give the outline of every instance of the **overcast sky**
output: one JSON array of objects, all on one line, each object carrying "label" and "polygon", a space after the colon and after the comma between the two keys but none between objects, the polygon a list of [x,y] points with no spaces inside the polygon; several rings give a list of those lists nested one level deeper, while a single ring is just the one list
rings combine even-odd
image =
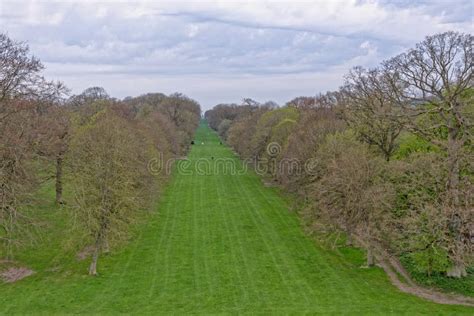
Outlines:
[{"label": "overcast sky", "polygon": [[272,100],[282,104],[296,96],[311,95],[338,88],[349,68],[356,65],[371,66],[412,46],[428,35],[448,30],[473,33],[473,0],[379,1],[239,1],[197,1],[193,2],[175,1],[138,2],[84,1],[79,2],[19,1],[0,0],[0,31],[8,33],[11,38],[28,42],[33,53],[44,62],[47,78],[62,80],[75,94],[90,86],[103,86],[113,97],[133,96],[148,92],[182,92],[195,99],[206,109],[222,102],[240,102],[245,96],[261,101]]}]

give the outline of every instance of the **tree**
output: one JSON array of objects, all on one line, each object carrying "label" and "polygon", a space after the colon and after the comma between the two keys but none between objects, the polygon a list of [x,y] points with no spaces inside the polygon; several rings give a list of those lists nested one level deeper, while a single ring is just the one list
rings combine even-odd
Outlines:
[{"label": "tree", "polygon": [[201,113],[200,106],[196,101],[191,99],[180,93],[175,93],[164,99],[158,106],[158,111],[161,113],[171,121],[182,135],[180,138],[182,141],[180,153],[182,154],[187,148],[199,123]]},{"label": "tree", "polygon": [[[467,115],[466,108],[473,99],[463,100],[463,94],[471,87],[473,66],[472,35],[448,32],[428,37],[415,48],[385,62],[385,70],[391,80],[391,86],[395,92],[395,98],[404,108],[408,117],[409,127],[415,133],[447,151],[449,164],[449,188],[453,202],[456,202],[457,188],[459,181],[459,156],[463,146],[470,140],[472,130],[472,123]],[[439,129],[445,129],[447,136],[444,142],[439,136]],[[437,120],[427,118],[435,116]]]},{"label": "tree", "polygon": [[45,68],[36,57],[29,55],[29,47],[24,43],[15,41],[11,39],[5,34],[0,34],[0,124],[5,120],[13,113],[24,110],[22,107],[8,106],[7,103],[13,100],[23,99],[36,100],[51,100],[59,98],[67,91],[62,83],[58,82],[46,81],[41,75],[41,71]]},{"label": "tree", "polygon": [[378,148],[386,160],[388,161],[397,148],[396,140],[404,128],[405,123],[401,120],[394,120],[393,117],[398,112],[391,96],[390,86],[384,78],[380,70],[376,69],[367,70],[360,67],[355,67],[346,77],[344,86],[342,87],[341,91],[344,96],[344,106],[342,112],[342,116],[352,129],[357,133],[361,140]]},{"label": "tree", "polygon": [[157,154],[149,142],[138,134],[131,124],[108,109],[98,113],[90,123],[80,128],[71,142],[69,156],[69,160],[71,164],[71,182],[74,193],[74,202],[72,208],[80,231],[85,238],[85,242],[92,243],[94,250],[89,271],[89,275],[96,275],[98,259],[101,253],[105,248],[112,247],[123,240],[127,235],[130,223],[136,218],[140,209],[148,206],[154,186],[154,177],[147,171],[147,162]]},{"label": "tree", "polygon": [[[12,259],[14,247],[21,244],[31,222],[28,217],[23,214],[22,209],[30,198],[38,183],[36,172],[32,164],[32,160],[35,153],[34,147],[36,138],[35,128],[35,112],[31,109],[35,106],[30,101],[11,101],[6,104],[6,109],[10,114],[7,120],[0,124],[0,241],[4,247],[3,249],[7,258]],[[13,106],[14,110],[8,108]]]},{"label": "tree", "polygon": [[242,113],[242,108],[235,104],[218,104],[211,110],[206,111],[205,116],[207,120],[210,127],[217,131],[220,124],[223,120],[235,121]]},{"label": "tree", "polygon": [[200,110],[199,106],[197,102],[179,93],[175,93],[166,98],[160,105],[160,108],[163,113],[168,116],[171,121],[179,128],[183,126],[187,121],[186,112],[190,112],[196,116],[200,116]]},{"label": "tree", "polygon": [[[408,128],[413,132],[434,144],[446,152],[448,163],[448,180],[447,184],[448,196],[451,206],[446,209],[446,216],[450,217],[453,223],[457,221],[458,215],[455,210],[460,203],[461,163],[467,145],[472,143],[472,118],[468,114],[467,108],[472,105],[472,97],[463,97],[472,86],[473,58],[472,44],[473,36],[469,34],[462,34],[454,32],[447,32],[428,37],[414,48],[389,60],[384,63],[385,77],[390,80],[391,88],[394,93],[393,100],[403,107],[404,111],[399,117],[408,123]],[[457,277],[465,274],[465,265],[453,255],[453,270],[447,274]],[[460,231],[457,237],[461,238]]]},{"label": "tree", "polygon": [[166,134],[167,138],[172,146],[173,153],[176,155],[182,155],[187,149],[195,130],[199,123],[201,111],[200,106],[196,101],[191,99],[180,93],[176,93],[169,96],[159,93],[151,93],[134,98],[128,98],[124,103],[131,107],[132,110],[138,118],[151,118],[158,121],[160,126],[164,126],[162,131]]},{"label": "tree", "polygon": [[[311,163],[315,158],[316,153],[320,146],[324,143],[327,136],[346,129],[346,124],[338,118],[334,109],[325,107],[314,107],[308,109],[300,110],[299,120],[288,138],[288,145],[284,149],[282,155],[284,160],[288,161],[286,172],[280,173],[280,180],[289,190],[298,192],[306,198],[306,194],[307,184],[313,180],[315,170],[311,170]],[[296,161],[296,164],[292,164],[291,161]]]},{"label": "tree", "polygon": [[[0,102],[2,103],[6,100],[19,98],[25,96],[30,96],[35,85],[40,78],[39,73],[44,68],[39,59],[33,56],[29,57],[29,48],[25,43],[17,42],[11,39],[5,34],[0,34]],[[4,110],[3,106],[1,114],[5,115]],[[1,117],[2,121],[5,117]]]},{"label": "tree", "polygon": [[53,105],[47,109],[46,113],[41,115],[37,126],[39,130],[38,137],[38,154],[46,159],[54,165],[54,175],[51,177],[55,179],[55,189],[56,195],[55,200],[57,204],[63,204],[63,173],[65,156],[68,149],[69,143],[71,136],[71,126],[70,113],[66,108]]},{"label": "tree", "polygon": [[315,97],[311,97],[301,96],[293,99],[286,103],[286,106],[293,107],[300,109],[306,109],[314,107],[316,103],[316,99]]},{"label": "tree", "polygon": [[95,86],[96,87],[90,87],[84,90],[81,94],[72,96],[69,101],[70,104],[75,107],[84,106],[82,105],[90,104],[98,100],[106,100],[111,98],[104,88]]},{"label": "tree", "polygon": [[231,126],[228,131],[227,136],[228,134],[227,141],[234,149],[240,156],[246,159],[252,157],[252,145],[251,141],[255,133],[257,128],[257,124],[261,116],[268,111],[268,109],[259,107],[248,107],[240,112],[238,117],[233,121]]},{"label": "tree", "polygon": [[[399,254],[407,255],[416,263],[417,270],[429,274],[435,271],[450,274],[454,272],[451,262],[461,262],[466,266],[473,264],[472,231],[472,224],[474,220],[474,212],[472,212],[472,199],[474,192],[472,185],[462,185],[459,197],[459,204],[454,208],[447,197],[446,182],[448,175],[447,162],[442,152],[420,152],[412,154],[404,160],[392,160],[385,176],[387,182],[392,183],[397,193],[397,203],[392,211],[393,215],[392,244]],[[461,276],[467,275],[462,271],[456,271]],[[451,214],[455,214],[454,222]]]},{"label": "tree", "polygon": [[227,138],[228,131],[232,124],[232,121],[227,119],[223,119],[219,125],[217,130],[220,137],[224,140],[228,139]]},{"label": "tree", "polygon": [[[262,115],[258,121],[257,126],[255,132],[251,140],[252,148],[253,153],[252,154],[255,159],[263,158],[266,154],[267,146],[271,141],[273,135],[276,130],[280,124],[287,122],[295,122],[298,118],[298,110],[292,107],[285,107],[267,111],[264,113]],[[281,146],[284,144],[278,144]]]},{"label": "tree", "polygon": [[65,87],[60,83],[46,81],[40,74],[44,67],[37,58],[29,55],[29,47],[24,43],[14,41],[4,34],[0,34],[0,174],[0,239],[5,246],[7,256],[12,257],[13,246],[21,243],[20,231],[25,231],[31,221],[22,213],[22,209],[38,183],[37,174],[32,162],[38,152],[39,128],[38,130],[39,117],[46,112],[51,104],[59,100],[66,91]]},{"label": "tree", "polygon": [[382,181],[381,175],[383,171],[383,161],[372,156],[365,145],[357,142],[348,133],[327,136],[326,142],[318,151],[318,156],[321,166],[320,178],[312,185],[314,198],[322,219],[347,233],[349,242],[355,236],[361,237],[367,250],[367,265],[371,267],[374,263],[374,246],[380,243],[386,222],[387,215],[393,205],[393,190]]}]

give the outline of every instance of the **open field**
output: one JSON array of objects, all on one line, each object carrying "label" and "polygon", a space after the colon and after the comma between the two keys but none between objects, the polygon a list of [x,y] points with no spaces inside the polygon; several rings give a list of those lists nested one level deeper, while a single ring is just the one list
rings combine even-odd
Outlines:
[{"label": "open field", "polygon": [[35,275],[14,284],[0,284],[0,313],[152,313],[270,313],[397,314],[474,314],[474,309],[465,307],[437,305],[400,292],[391,285],[383,271],[378,268],[362,269],[364,257],[362,252],[352,249],[343,249],[338,254],[322,249],[303,233],[296,215],[289,211],[285,201],[274,188],[264,187],[257,176],[249,172],[239,175],[213,171],[204,175],[191,172],[196,162],[203,158],[229,158],[240,164],[230,149],[220,144],[216,134],[203,124],[197,131],[196,142],[189,155],[190,165],[177,170],[160,200],[159,207],[139,229],[137,236],[126,248],[101,259],[98,278],[86,276],[86,262],[79,263],[71,261],[55,271],[50,270],[59,262],[51,254],[61,242],[57,240],[43,241],[51,244],[49,253],[35,259],[32,255],[22,255],[38,271]]}]

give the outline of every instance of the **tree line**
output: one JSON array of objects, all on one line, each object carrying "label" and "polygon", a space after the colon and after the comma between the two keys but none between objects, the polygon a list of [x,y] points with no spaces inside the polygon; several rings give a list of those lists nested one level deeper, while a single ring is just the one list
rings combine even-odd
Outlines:
[{"label": "tree line", "polygon": [[28,44],[15,41],[4,34],[0,34],[0,258],[13,259],[15,251],[32,239],[38,224],[28,206],[34,205],[37,189],[46,183],[54,182],[56,203],[62,206],[73,224],[71,235],[79,247],[92,246],[90,274],[97,275],[97,262],[100,254],[119,244],[126,238],[131,225],[141,212],[149,208],[168,175],[149,172],[147,162],[159,158],[162,162],[170,158],[185,155],[200,119],[200,105],[195,101],[179,93],[168,96],[160,93],[152,93],[133,98],[129,97],[121,100],[110,97],[102,87],[92,87],[77,95],[69,96],[69,91],[62,83],[46,80],[42,74],[44,67],[38,59],[30,54]]},{"label": "tree line", "polygon": [[[273,103],[261,104],[247,98],[242,105],[221,104],[204,113],[208,123],[240,156],[258,164],[266,164],[268,176],[289,192],[295,193],[302,203],[302,214],[311,231],[331,233],[343,232],[349,245],[355,242],[367,250],[367,265],[373,265],[376,256],[401,258],[418,272],[428,275],[438,274],[458,278],[465,277],[468,269],[474,265],[473,247],[474,243],[473,129],[474,105],[472,35],[447,32],[428,37],[414,47],[372,68],[355,67],[345,76],[342,88],[314,97],[297,97],[282,107],[275,107]],[[280,145],[275,152],[270,146],[274,144]]]}]

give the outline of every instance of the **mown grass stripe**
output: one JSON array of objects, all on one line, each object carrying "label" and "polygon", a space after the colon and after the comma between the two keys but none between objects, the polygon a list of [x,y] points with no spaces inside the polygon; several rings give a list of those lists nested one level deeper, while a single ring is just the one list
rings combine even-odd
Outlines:
[{"label": "mown grass stripe", "polygon": [[[382,314],[472,315],[474,310],[466,307],[437,305],[397,291],[389,282],[383,272],[376,268],[360,269],[358,264],[363,261],[363,252],[352,249],[338,254],[320,246],[302,232],[297,216],[288,210],[288,205],[275,189],[263,187],[260,179],[253,172],[237,175],[217,173],[205,175],[180,173],[175,171],[173,177],[163,195],[157,212],[150,215],[148,223],[139,226],[140,235],[122,250],[117,250],[101,259],[99,268],[100,276],[95,278],[86,277],[84,262],[64,265],[65,273],[50,274],[44,279],[39,274],[12,285],[0,284],[0,313],[19,314],[39,313],[46,314],[115,314],[119,313],[142,314],[287,314]],[[195,144],[188,156],[192,165],[199,159],[230,158],[238,165],[242,164],[227,146],[220,144],[216,134],[203,124],[197,132]]]}]

